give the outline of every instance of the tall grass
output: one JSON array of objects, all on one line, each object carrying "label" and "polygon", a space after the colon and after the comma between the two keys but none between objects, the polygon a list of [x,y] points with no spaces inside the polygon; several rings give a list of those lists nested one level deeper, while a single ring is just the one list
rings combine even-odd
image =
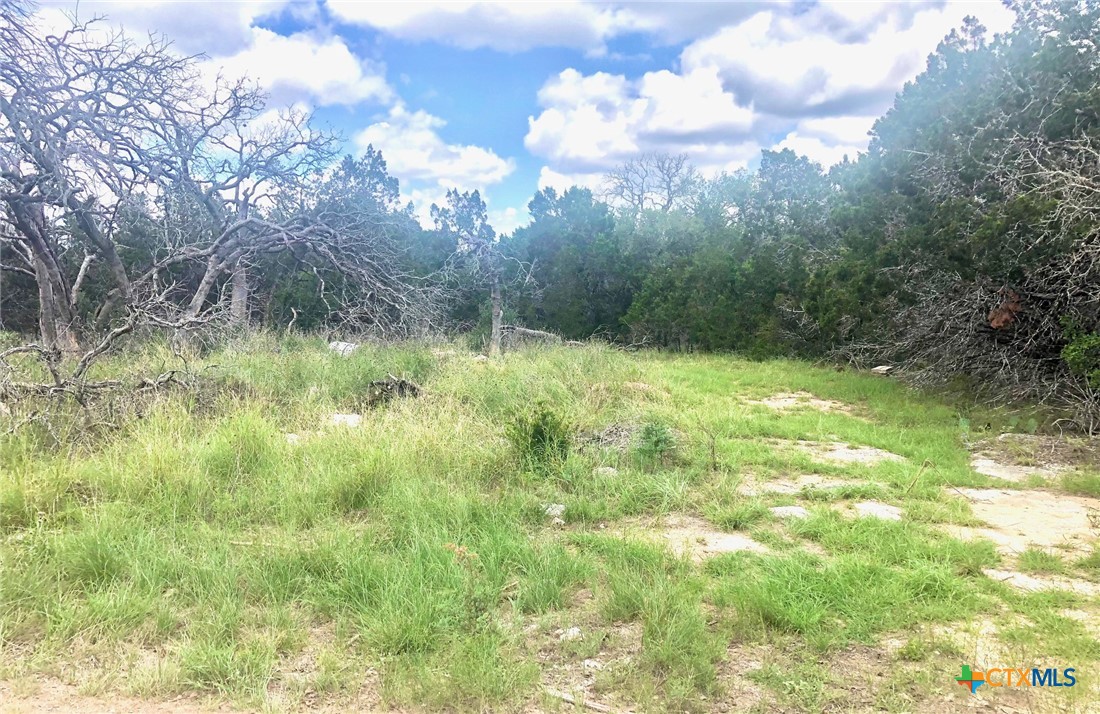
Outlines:
[{"label": "tall grass", "polygon": [[[728,643],[775,635],[796,636],[825,651],[917,623],[958,618],[988,606],[988,585],[979,571],[997,560],[991,549],[935,536],[926,525],[847,520],[821,511],[783,536],[821,548],[829,559],[798,550],[775,557],[724,556],[700,568],[656,543],[625,541],[601,526],[680,511],[709,517],[717,528],[776,535],[764,501],[737,496],[736,483],[744,472],[762,478],[814,471],[874,482],[877,496],[903,503],[925,521],[960,520],[941,486],[985,483],[969,469],[956,412],[889,381],[783,361],[750,364],[733,358],[626,355],[600,346],[526,351],[483,363],[462,352],[441,356],[419,345],[364,346],[345,359],[314,338],[257,335],[185,365],[163,344],[154,343],[96,366],[98,379],[184,368],[191,386],[135,397],[113,428],[66,446],[41,431],[20,432],[0,439],[0,677],[35,671],[64,671],[80,682],[110,677],[116,687],[154,696],[196,689],[254,706],[271,705],[276,690],[294,706],[310,691],[351,700],[372,671],[385,705],[473,710],[537,701],[540,668],[526,624],[550,615],[599,627],[633,622],[642,628],[641,653],[622,683],[626,692],[652,692],[656,708],[699,709],[722,691],[719,674]],[[906,462],[839,468],[767,442],[764,438],[838,440],[888,449],[906,457]],[[801,389],[856,405],[859,415],[805,411],[781,415],[745,405],[741,398]],[[422,385],[422,396],[369,408],[370,383],[392,373]],[[618,425],[639,434],[620,449],[587,447],[568,436]],[[575,594],[595,593],[595,621],[572,609]],[[544,512],[546,503],[565,504],[566,529],[554,527]],[[364,418],[357,427],[335,425],[332,414],[355,412]],[[554,419],[534,419],[531,408],[548,404]],[[303,676],[290,664],[304,657],[314,664]],[[935,465],[914,483],[920,463]],[[57,419],[84,419],[77,409]]]}]

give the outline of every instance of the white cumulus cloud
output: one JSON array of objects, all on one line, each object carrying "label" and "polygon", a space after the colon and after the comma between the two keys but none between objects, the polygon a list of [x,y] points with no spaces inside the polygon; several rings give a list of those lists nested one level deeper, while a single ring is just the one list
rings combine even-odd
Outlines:
[{"label": "white cumulus cloud", "polygon": [[305,25],[318,25],[317,5],[311,2],[292,2],[288,0],[244,0],[215,4],[164,0],[139,3],[120,0],[67,0],[44,5],[35,16],[41,31],[57,33],[70,27],[72,17],[85,22],[99,17],[98,30],[104,37],[119,28],[137,42],[150,35],[167,37],[174,52],[187,55],[206,55],[200,63],[204,78],[212,85],[219,74],[233,79],[246,76],[258,82],[271,96],[273,105],[305,102],[312,106],[353,105],[366,101],[389,103],[395,96],[385,77],[385,68],[380,64],[357,56],[342,38],[321,28],[284,35],[260,26],[261,21],[287,12]]},{"label": "white cumulus cloud", "polygon": [[465,49],[491,48],[511,53],[544,46],[561,46],[584,50],[598,49],[615,26],[615,11],[608,6],[571,0],[556,2],[510,2],[501,0],[489,2],[363,2],[356,0],[328,0],[327,5],[335,17],[344,22],[370,26],[406,40],[431,40]]},{"label": "white cumulus cloud", "polygon": [[561,47],[582,50],[593,56],[605,56],[609,40],[631,33],[646,35],[659,43],[676,43],[710,34],[716,27],[738,21],[768,6],[792,7],[794,3],[789,0],[722,2],[608,2],[604,0],[527,0],[520,2],[512,0],[419,0],[412,2],[345,0],[327,0],[327,6],[335,17],[344,22],[372,27],[406,40],[438,42],[465,49],[489,48],[506,52],[516,52],[539,47]]},{"label": "white cumulus cloud", "polygon": [[488,210],[487,217],[491,226],[492,226],[498,235],[505,235],[513,233],[518,228],[527,225],[530,221],[530,216],[526,209],[521,209],[513,207],[502,208],[504,209]]},{"label": "white cumulus cloud", "polygon": [[636,80],[628,80],[625,76],[600,72],[586,76],[571,67],[549,80],[539,92],[540,114],[529,118],[525,145],[532,153],[550,160],[554,171],[572,173],[599,173],[640,152],[656,150],[687,153],[703,168],[742,165],[747,158],[742,143],[755,122],[752,109],[737,104],[732,95],[724,90],[715,70],[703,69],[686,74],[679,74],[664,70],[647,73]]},{"label": "white cumulus cloud", "polygon": [[540,170],[537,184],[539,189],[552,188],[560,194],[574,186],[586,187],[595,190],[599,189],[603,183],[604,174],[600,172],[592,173],[577,173],[567,174],[558,172],[544,165]]},{"label": "white cumulus cloud", "polygon": [[897,91],[924,68],[926,57],[950,30],[960,25],[966,14],[975,14],[993,30],[1002,30],[1011,24],[1012,13],[997,3],[887,4],[840,2],[820,5],[808,12],[794,15],[771,9],[758,13],[740,24],[728,26],[686,47],[681,56],[682,71],[690,72],[703,67],[718,71],[724,83],[743,102],[751,102],[758,111],[786,117],[825,116],[880,113],[888,107]]},{"label": "white cumulus cloud", "polygon": [[354,138],[360,149],[370,145],[382,149],[391,172],[403,180],[430,182],[445,187],[481,188],[498,183],[508,176],[515,168],[514,160],[502,158],[491,149],[473,145],[447,143],[437,131],[446,125],[445,121],[423,110],[412,111],[399,101],[389,111],[385,118],[361,130]]},{"label": "white cumulus cloud", "polygon": [[293,3],[289,0],[242,0],[213,4],[164,0],[137,2],[126,0],[56,0],[42,4],[39,14],[47,25],[61,29],[67,22],[66,16],[76,16],[81,22],[102,17],[105,27],[122,27],[129,33],[140,35],[149,33],[167,36],[178,51],[184,54],[205,53],[211,55],[225,55],[234,53],[249,43],[253,24],[262,18],[275,15],[289,8],[298,13],[308,13],[314,6],[308,3]]},{"label": "white cumulus cloud", "polygon": [[854,161],[860,153],[866,149],[869,138],[869,132],[878,117],[872,116],[841,116],[806,119],[798,122],[796,127],[775,148],[788,148],[821,164],[826,168],[842,161],[845,157]]},{"label": "white cumulus cloud", "polygon": [[811,5],[782,3],[726,5],[649,3],[631,4],[615,15],[616,21],[656,36],[678,16],[697,30],[697,38],[682,50],[678,67],[631,76],[604,72],[583,74],[571,68],[549,78],[538,94],[540,111],[529,119],[525,144],[530,152],[546,160],[538,185],[560,188],[571,182],[593,185],[593,178],[644,150],[686,154],[706,173],[743,167],[757,157],[761,148],[789,148],[827,166],[865,151],[874,119],[887,108],[904,83],[923,71],[928,53],[970,13],[994,32],[1011,26],[1012,13],[996,2],[927,2],[863,3],[828,0]]},{"label": "white cumulus cloud", "polygon": [[393,99],[394,93],[385,78],[384,68],[356,56],[340,37],[301,33],[286,36],[255,26],[251,30],[250,41],[246,48],[232,55],[212,58],[206,62],[208,74],[220,72],[230,76],[247,76],[258,81],[272,96],[276,103],[306,99],[319,106],[332,105],[354,105],[368,100],[387,103]]},{"label": "white cumulus cloud", "polygon": [[491,149],[475,145],[448,142],[438,133],[447,122],[423,110],[411,110],[399,100],[383,118],[360,131],[354,137],[355,144],[362,150],[371,145],[382,151],[391,174],[401,179],[404,194],[413,201],[418,217],[423,225],[430,225],[430,205],[443,203],[448,188],[484,191],[487,187],[500,183],[516,169],[513,158],[503,158]]}]

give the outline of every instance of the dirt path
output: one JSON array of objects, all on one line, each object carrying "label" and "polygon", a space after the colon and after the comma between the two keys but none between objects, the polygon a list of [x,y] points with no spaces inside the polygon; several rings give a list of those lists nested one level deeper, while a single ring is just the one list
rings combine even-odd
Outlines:
[{"label": "dirt path", "polygon": [[16,684],[0,681],[0,714],[43,714],[49,712],[63,712],[77,714],[207,714],[220,711],[232,711],[226,707],[216,709],[204,707],[187,697],[171,701],[146,700],[111,695],[109,699],[83,695],[73,686],[50,680],[37,680],[29,684],[22,682]]}]

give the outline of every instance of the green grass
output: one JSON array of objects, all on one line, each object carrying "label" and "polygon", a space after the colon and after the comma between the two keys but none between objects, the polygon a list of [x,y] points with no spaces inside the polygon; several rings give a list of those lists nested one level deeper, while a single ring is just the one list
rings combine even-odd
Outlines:
[{"label": "green grass", "polygon": [[[987,485],[988,480],[970,470],[959,411],[889,380],[789,361],[753,362],[718,356],[628,355],[598,346],[518,352],[498,361],[474,362],[467,353],[439,357],[425,345],[365,346],[346,359],[335,355],[317,338],[256,335],[184,364],[163,343],[148,343],[97,365],[95,378],[125,377],[182,369],[191,386],[53,410],[53,420],[0,438],[0,680],[47,673],[91,690],[161,697],[192,691],[248,707],[299,709],[312,697],[348,707],[367,689],[382,708],[485,710],[546,704],[540,684],[547,672],[578,671],[586,658],[600,661],[594,693],[624,709],[705,711],[730,700],[731,648],[788,643],[750,678],[784,705],[811,712],[827,705],[846,706],[843,669],[820,664],[894,632],[979,617],[1006,607],[1034,618],[1053,618],[1062,603],[1013,594],[981,575],[999,559],[989,543],[964,543],[939,534],[937,523],[974,523],[968,507],[944,486]],[[772,549],[768,555],[733,553],[698,563],[672,553],[660,539],[660,519],[672,513],[704,518],[715,531],[739,531]],[[770,442],[775,439],[842,441],[893,451],[906,461],[840,467]],[[737,491],[743,477],[790,478],[809,473],[850,478],[851,486],[748,498]],[[745,405],[741,400],[800,390],[856,406],[858,416],[803,410],[781,413]],[[1100,655],[1084,643],[1082,629],[1051,619],[1052,635],[1022,643],[1055,657],[1063,648],[1083,668]],[[392,373],[422,385],[422,396],[369,408],[370,382]],[[907,519],[890,523],[840,514],[847,502],[869,498],[903,507]],[[565,438],[613,428],[630,435],[621,447],[591,448]],[[586,638],[570,643],[542,634],[544,622],[583,628]],[[1038,573],[1070,566],[1029,550],[1019,564]],[[767,508],[795,502],[810,508],[806,520],[772,518]],[[913,640],[901,657],[934,668],[921,640]],[[332,425],[333,413],[362,413],[357,428]],[[639,522],[652,524],[653,539],[624,538]],[[912,691],[898,685],[885,700],[903,708]],[[551,524],[545,505],[564,504],[564,526]],[[1066,476],[1066,490],[1087,493],[1091,482]],[[1096,573],[1094,557],[1072,564],[1083,573]]]},{"label": "green grass", "polygon": [[1044,574],[1060,574],[1066,572],[1066,565],[1062,558],[1050,551],[1035,548],[1031,548],[1018,555],[1018,569],[1024,572]]},{"label": "green grass", "polygon": [[1062,488],[1067,492],[1074,495],[1096,498],[1100,498],[1100,473],[1081,471],[1072,471],[1062,476],[1061,483]]}]

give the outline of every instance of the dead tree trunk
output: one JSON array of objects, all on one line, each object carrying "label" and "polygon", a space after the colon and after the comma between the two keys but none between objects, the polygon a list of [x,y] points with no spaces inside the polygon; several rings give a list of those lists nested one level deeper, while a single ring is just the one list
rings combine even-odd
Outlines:
[{"label": "dead tree trunk", "polygon": [[36,255],[35,268],[39,297],[39,328],[42,341],[50,348],[55,348],[66,354],[80,353],[80,345],[72,325],[73,317],[68,307],[67,298],[64,294],[58,294],[59,287],[51,278],[44,261]]},{"label": "dead tree trunk", "polygon": [[69,290],[55,253],[48,240],[45,216],[41,205],[29,206],[21,201],[8,201],[15,223],[32,257],[39,297],[39,325],[41,338],[47,347],[67,353],[80,352],[80,345],[73,327],[74,317],[69,301]]},{"label": "dead tree trunk", "polygon": [[237,326],[247,326],[249,318],[249,282],[247,268],[244,264],[240,264],[232,274],[231,283],[231,293],[230,316],[231,323]]},{"label": "dead tree trunk", "polygon": [[496,356],[500,354],[501,348],[502,326],[502,297],[499,271],[494,270],[490,278],[491,316],[491,331],[489,349],[489,356]]}]

